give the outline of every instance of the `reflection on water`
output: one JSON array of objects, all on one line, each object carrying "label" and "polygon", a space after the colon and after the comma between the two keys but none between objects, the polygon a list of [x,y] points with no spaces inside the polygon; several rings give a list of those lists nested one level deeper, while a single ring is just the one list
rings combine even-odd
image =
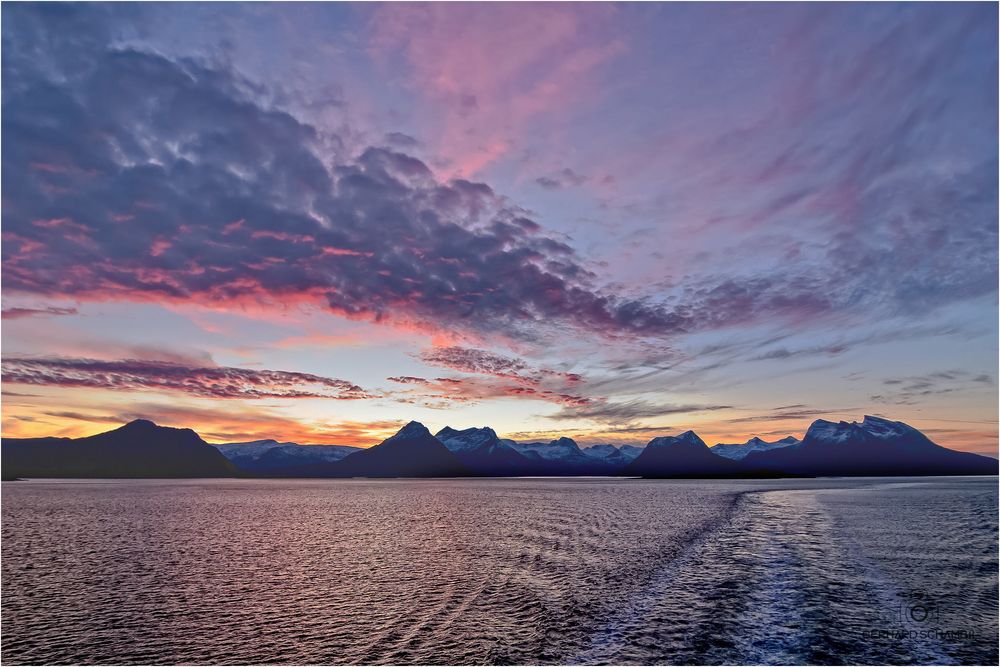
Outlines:
[{"label": "reflection on water", "polygon": [[997,663],[997,481],[989,478],[944,480],[650,481],[631,480],[223,481],[38,481],[3,484],[2,657],[5,663],[876,663]]}]

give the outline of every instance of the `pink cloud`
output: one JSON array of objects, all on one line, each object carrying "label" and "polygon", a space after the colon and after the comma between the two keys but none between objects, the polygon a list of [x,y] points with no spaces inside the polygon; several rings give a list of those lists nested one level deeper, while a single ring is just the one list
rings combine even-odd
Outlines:
[{"label": "pink cloud", "polygon": [[438,169],[441,177],[470,177],[513,150],[532,122],[544,116],[559,116],[596,94],[598,68],[625,50],[625,41],[608,36],[609,21],[618,10],[610,4],[538,4],[441,5],[431,4],[382,5],[371,20],[372,53],[384,63],[399,51],[411,69],[409,85],[423,95],[435,119],[430,140],[446,164]]}]

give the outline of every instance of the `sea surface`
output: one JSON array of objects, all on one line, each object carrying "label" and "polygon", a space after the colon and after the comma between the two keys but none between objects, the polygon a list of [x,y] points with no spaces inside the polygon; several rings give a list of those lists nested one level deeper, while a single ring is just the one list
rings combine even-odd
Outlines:
[{"label": "sea surface", "polygon": [[2,484],[2,661],[6,664],[505,663],[624,664],[832,664],[855,663],[998,664],[998,481],[992,478],[958,478],[746,481],[662,481],[592,479],[396,480],[204,480],[190,481],[38,480]]}]

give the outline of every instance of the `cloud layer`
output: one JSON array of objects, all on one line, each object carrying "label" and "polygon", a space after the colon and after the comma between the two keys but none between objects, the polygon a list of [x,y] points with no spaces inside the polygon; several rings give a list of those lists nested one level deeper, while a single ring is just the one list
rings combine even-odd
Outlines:
[{"label": "cloud layer", "polygon": [[446,408],[453,403],[472,403],[495,398],[519,398],[545,401],[565,406],[587,405],[592,399],[581,394],[579,384],[584,379],[579,374],[534,367],[522,360],[479,349],[450,346],[425,350],[420,357],[424,362],[467,374],[462,376],[429,378],[410,376],[394,376],[386,379],[409,388],[400,390],[397,400],[419,403],[427,407]]},{"label": "cloud layer", "polygon": [[[635,298],[600,287],[595,268],[487,184],[458,179],[442,183],[424,162],[397,149],[375,146],[346,155],[339,135],[319,129],[274,102],[273,94],[220,63],[171,58],[127,45],[114,31],[125,11],[105,8],[16,6],[8,10],[4,30],[3,197],[5,204],[3,263],[6,292],[90,300],[168,300],[231,304],[249,301],[311,304],[347,317],[451,331],[531,339],[566,328],[611,338],[666,337],[764,321],[800,323],[836,314],[921,312],[960,299],[996,292],[996,157],[977,153],[911,174],[913,164],[926,160],[918,138],[942,120],[933,99],[920,95],[910,119],[865,109],[872,144],[847,163],[827,145],[813,145],[819,135],[838,137],[844,129],[827,120],[798,145],[792,133],[776,150],[768,176],[784,189],[789,166],[815,153],[818,173],[829,171],[831,183],[806,185],[770,214],[751,207],[749,218],[704,220],[703,228],[751,228],[799,214],[807,228],[823,224],[825,240],[806,252],[799,244],[787,263],[730,273],[719,267],[660,284]],[[738,135],[714,151],[716,157],[772,132],[766,126],[758,134]],[[581,15],[556,11],[559,45]],[[937,62],[922,54],[936,79],[962,63]],[[847,100],[874,84],[860,72]],[[891,85],[916,87],[908,68]],[[901,56],[894,41],[883,54],[893,62]],[[422,20],[424,13],[399,12],[399,20]],[[810,109],[800,127],[818,124]]]},{"label": "cloud layer", "polygon": [[6,291],[87,299],[170,300],[236,304],[242,300],[311,303],[348,317],[405,322],[452,330],[529,335],[532,324],[553,323],[607,333],[655,334],[683,327],[683,318],[645,303],[604,293],[593,287],[593,275],[567,245],[541,233],[539,225],[483,184],[461,180],[439,183],[421,160],[387,148],[371,147],[352,158],[325,151],[339,141],[273,106],[249,84],[228,71],[194,61],[175,61],[154,53],[108,46],[81,25],[82,38],[45,54],[58,13],[77,18],[87,9],[15,8],[5,23],[5,95],[3,109],[5,211],[3,254]]},{"label": "cloud layer", "polygon": [[210,398],[234,399],[289,398],[326,398],[348,400],[371,398],[371,394],[351,382],[304,373],[268,370],[255,370],[227,367],[200,367],[164,361],[138,360],[107,361],[91,359],[25,358],[7,358],[2,361],[3,383],[65,387],[82,387],[115,390],[163,390]]}]

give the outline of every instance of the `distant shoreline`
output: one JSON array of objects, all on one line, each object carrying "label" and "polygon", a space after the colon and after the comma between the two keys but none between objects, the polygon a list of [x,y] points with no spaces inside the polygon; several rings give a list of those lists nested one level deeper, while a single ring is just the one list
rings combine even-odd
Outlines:
[{"label": "distant shoreline", "polygon": [[925,475],[913,474],[883,475],[852,475],[806,476],[802,475],[709,477],[703,476],[650,477],[605,475],[503,476],[403,477],[316,477],[294,476],[172,477],[111,477],[107,476],[93,477],[21,477],[12,479],[0,478],[0,482],[61,481],[187,481],[200,480],[241,481],[250,480],[273,481],[426,481],[531,480],[553,481],[560,480],[671,481],[741,481],[808,480],[840,480],[891,479],[944,479],[1000,477],[998,473],[988,474]]}]

